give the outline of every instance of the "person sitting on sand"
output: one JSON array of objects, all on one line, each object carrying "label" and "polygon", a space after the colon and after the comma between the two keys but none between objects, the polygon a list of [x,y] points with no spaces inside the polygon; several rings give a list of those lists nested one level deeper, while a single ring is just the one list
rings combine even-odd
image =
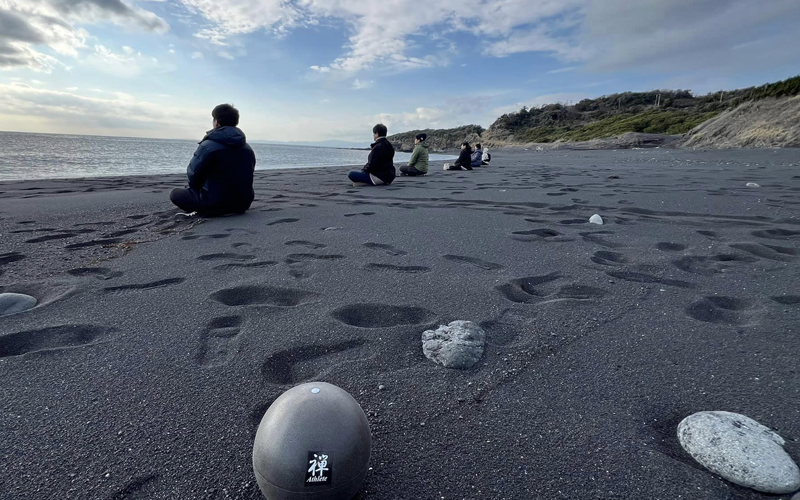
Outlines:
[{"label": "person sitting on sand", "polygon": [[429,157],[427,144],[425,142],[427,135],[422,133],[415,136],[415,147],[411,157],[407,166],[400,166],[401,175],[412,176],[423,176],[428,173],[429,163]]},{"label": "person sitting on sand", "polygon": [[470,146],[468,142],[463,142],[461,146],[461,151],[459,156],[455,163],[451,164],[446,162],[444,165],[444,170],[472,170],[471,163],[471,157],[472,151]]},{"label": "person sitting on sand", "polygon": [[483,152],[482,163],[485,166],[489,164],[491,160],[491,155],[488,148],[485,148]]},{"label": "person sitting on sand", "polygon": [[471,167],[476,168],[482,166],[483,151],[480,143],[478,143],[474,151],[471,155]]},{"label": "person sitting on sand", "polygon": [[254,151],[246,141],[245,133],[237,127],[239,120],[239,111],[230,104],[222,104],[213,108],[212,115],[214,128],[206,133],[187,168],[188,188],[174,188],[170,194],[170,200],[178,207],[186,212],[196,212],[201,215],[218,216],[235,213],[243,213],[248,210],[254,198],[253,179],[256,160]]},{"label": "person sitting on sand", "polygon": [[361,171],[351,171],[348,176],[349,180],[353,182],[353,186],[364,185],[387,185],[392,183],[396,176],[396,171],[393,163],[393,159],[395,152],[394,147],[387,139],[388,130],[386,126],[382,124],[377,124],[373,129],[373,134],[375,142],[371,145],[371,151],[368,158],[368,161]]}]

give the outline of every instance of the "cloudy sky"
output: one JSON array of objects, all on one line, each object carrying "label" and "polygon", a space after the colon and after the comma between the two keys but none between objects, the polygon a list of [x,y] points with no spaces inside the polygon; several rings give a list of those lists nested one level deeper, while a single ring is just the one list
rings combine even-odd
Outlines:
[{"label": "cloudy sky", "polygon": [[393,133],[414,128],[445,127],[476,123],[487,126],[503,112],[550,102],[567,102],[628,90],[682,88],[701,93],[765,83],[800,74],[800,2],[794,0],[501,0],[163,0],[0,0],[0,130],[175,138],[196,138],[211,126],[210,110],[218,103],[233,102],[242,112],[241,126],[252,140],[370,140],[372,124],[383,120]]}]

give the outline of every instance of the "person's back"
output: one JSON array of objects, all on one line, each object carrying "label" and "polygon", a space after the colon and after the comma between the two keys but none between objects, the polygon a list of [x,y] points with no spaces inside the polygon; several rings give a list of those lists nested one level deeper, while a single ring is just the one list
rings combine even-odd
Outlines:
[{"label": "person's back", "polygon": [[255,154],[250,145],[246,143],[246,136],[239,128],[227,126],[211,130],[203,140],[198,151],[206,158],[202,165],[190,164],[189,171],[190,186],[195,187],[201,182],[200,188],[206,201],[212,205],[230,207],[232,212],[242,212],[248,209],[254,198],[253,181],[255,162]]},{"label": "person's back", "polygon": [[197,212],[203,215],[221,215],[246,212],[254,199],[253,176],[256,163],[255,153],[246,141],[246,135],[237,127],[239,120],[239,112],[233,106],[225,104],[216,107],[212,112],[214,127],[201,141],[187,169],[188,189],[176,188],[170,194],[171,201],[186,212]]},{"label": "person's back", "polygon": [[414,152],[411,154],[416,156],[413,166],[415,169],[421,172],[427,173],[429,169],[429,157],[428,146],[424,142],[415,146]]},{"label": "person's back", "polygon": [[482,164],[482,160],[483,152],[481,149],[477,149],[472,153],[471,158],[471,165],[473,168],[476,167],[480,167]]}]

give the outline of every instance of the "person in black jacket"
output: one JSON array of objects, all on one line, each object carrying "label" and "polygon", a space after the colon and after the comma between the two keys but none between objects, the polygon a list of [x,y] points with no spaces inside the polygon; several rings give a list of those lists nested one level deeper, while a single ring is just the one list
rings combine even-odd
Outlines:
[{"label": "person in black jacket", "polygon": [[463,142],[461,146],[461,151],[459,156],[455,163],[451,164],[447,163],[444,166],[444,170],[474,170],[471,166],[471,160],[472,150],[468,142]]},{"label": "person in black jacket", "polygon": [[244,132],[237,127],[239,120],[239,111],[231,105],[223,104],[213,108],[212,115],[214,128],[206,134],[200,143],[187,169],[188,188],[174,188],[170,194],[171,201],[182,210],[208,216],[217,216],[235,213],[244,213],[254,200],[253,177],[256,161],[255,153],[246,140]]},{"label": "person in black jacket", "polygon": [[388,131],[387,127],[382,124],[377,124],[373,129],[374,142],[371,146],[371,151],[368,158],[368,161],[361,171],[351,171],[348,176],[349,180],[353,183],[353,186],[364,185],[387,185],[392,183],[396,176],[396,172],[393,162],[395,151],[393,146],[386,138]]}]

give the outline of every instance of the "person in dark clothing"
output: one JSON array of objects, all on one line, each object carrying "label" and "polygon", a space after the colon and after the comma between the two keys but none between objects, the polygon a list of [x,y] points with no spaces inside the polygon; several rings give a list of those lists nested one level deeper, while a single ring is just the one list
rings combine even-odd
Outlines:
[{"label": "person in dark clothing", "polygon": [[393,159],[395,152],[394,147],[386,138],[388,131],[387,127],[382,124],[377,124],[373,129],[374,142],[371,146],[371,151],[368,158],[368,161],[361,171],[351,171],[348,176],[349,180],[356,186],[361,185],[388,185],[392,183],[396,176],[396,171],[393,163]]},{"label": "person in dark clothing", "polygon": [[471,155],[471,167],[476,168],[481,166],[482,164],[483,150],[480,143],[477,143],[475,149]]},{"label": "person in dark clothing", "polygon": [[256,163],[255,153],[246,140],[244,132],[238,128],[239,111],[230,104],[223,104],[214,108],[212,115],[214,128],[206,133],[187,168],[188,188],[174,188],[170,194],[171,201],[182,210],[208,216],[218,216],[235,213],[244,213],[250,206],[254,199],[253,176]]},{"label": "person in dark clothing", "polygon": [[461,151],[459,156],[455,163],[451,164],[445,162],[444,170],[473,170],[471,166],[471,160],[472,150],[468,142],[463,142],[461,146]]}]

